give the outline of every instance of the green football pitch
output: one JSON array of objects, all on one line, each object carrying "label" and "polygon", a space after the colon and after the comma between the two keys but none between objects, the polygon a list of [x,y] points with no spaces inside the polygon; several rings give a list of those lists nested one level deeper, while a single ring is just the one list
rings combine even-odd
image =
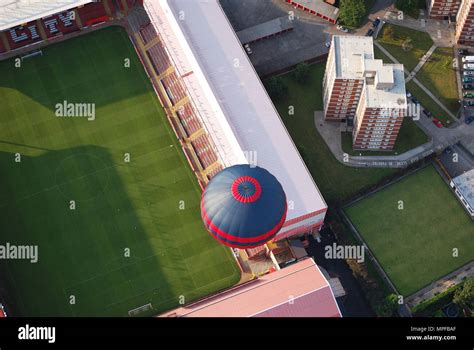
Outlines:
[{"label": "green football pitch", "polygon": [[345,209],[347,214],[401,294],[407,296],[474,259],[474,225],[454,195],[433,167],[429,166]]},{"label": "green football pitch", "polygon": [[[1,300],[20,316],[128,316],[130,311],[146,305],[137,315],[153,315],[235,284],[239,279],[240,273],[229,249],[218,244],[204,229],[199,212],[200,190],[141,64],[125,31],[118,27],[112,27],[47,47],[42,55],[24,60],[19,68],[12,59],[0,63],[0,244],[38,245],[38,263],[21,260],[0,260],[0,294],[9,300]],[[56,103],[95,103],[95,120],[55,116]]]}]

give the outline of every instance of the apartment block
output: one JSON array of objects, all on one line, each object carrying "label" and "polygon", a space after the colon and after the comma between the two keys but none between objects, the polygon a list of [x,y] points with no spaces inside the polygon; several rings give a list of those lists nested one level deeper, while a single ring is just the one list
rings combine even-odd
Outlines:
[{"label": "apartment block", "polygon": [[345,119],[353,119],[353,148],[359,150],[390,150],[394,147],[407,107],[404,72],[403,64],[384,64],[382,60],[374,59],[373,37],[351,36],[334,36],[328,58],[323,84],[323,92],[325,120],[330,121],[341,121]]},{"label": "apartment block", "polygon": [[446,19],[448,16],[457,14],[461,4],[463,0],[427,0],[427,4],[428,14],[431,18]]},{"label": "apartment block", "polygon": [[464,0],[461,5],[459,11],[457,15],[456,26],[456,40],[458,44],[465,45],[474,45],[474,0]]}]

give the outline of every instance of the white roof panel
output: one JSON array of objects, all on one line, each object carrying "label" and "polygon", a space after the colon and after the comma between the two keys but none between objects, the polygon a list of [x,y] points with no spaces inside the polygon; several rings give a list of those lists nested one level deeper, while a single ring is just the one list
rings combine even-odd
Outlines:
[{"label": "white roof panel", "polygon": [[48,16],[71,9],[72,8],[92,2],[92,0],[0,0],[0,31],[2,31],[41,18]]},{"label": "white roof panel", "polygon": [[[205,95],[209,105],[196,106],[203,108],[205,113],[200,112],[201,116],[208,119],[205,123],[219,125],[225,133],[209,132],[214,142],[228,144],[223,146],[228,154],[235,153],[225,161],[226,167],[241,162],[242,154],[256,154],[257,165],[265,168],[275,175],[282,184],[287,196],[288,201],[292,201],[295,208],[288,211],[288,220],[306,214],[326,208],[327,206],[257,75],[217,0],[145,0],[145,6],[154,10],[156,15],[166,14],[166,18],[154,21],[158,31],[162,33],[164,40],[171,43],[175,48],[171,49],[172,54],[185,55],[194,73],[187,75],[185,79],[195,76],[194,87],[196,95]],[[232,140],[237,140],[238,150]],[[181,56],[177,61],[185,60]]]}]

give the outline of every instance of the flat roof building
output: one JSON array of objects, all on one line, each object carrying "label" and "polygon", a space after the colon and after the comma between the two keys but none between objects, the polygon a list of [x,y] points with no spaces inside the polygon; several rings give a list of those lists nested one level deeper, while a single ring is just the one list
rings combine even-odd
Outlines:
[{"label": "flat roof building", "polygon": [[339,15],[339,8],[336,7],[322,0],[284,0],[288,3],[296,7],[321,18],[334,24],[336,23]]},{"label": "flat roof building", "polygon": [[451,186],[454,190],[457,196],[472,218],[474,219],[474,169],[471,169],[463,174],[456,177],[451,180]]},{"label": "flat roof building", "polygon": [[381,60],[374,57],[373,41],[372,37],[362,36],[340,36],[334,35],[327,62],[325,75],[323,81],[323,97],[325,120],[330,121],[343,121],[353,119],[353,148],[363,150],[388,150],[393,149],[407,106],[404,72],[403,64],[386,64]]},{"label": "flat roof building", "polygon": [[204,299],[162,314],[160,317],[338,317],[342,316],[332,291],[330,285],[312,258],[308,258],[278,271],[267,274],[256,279]]}]

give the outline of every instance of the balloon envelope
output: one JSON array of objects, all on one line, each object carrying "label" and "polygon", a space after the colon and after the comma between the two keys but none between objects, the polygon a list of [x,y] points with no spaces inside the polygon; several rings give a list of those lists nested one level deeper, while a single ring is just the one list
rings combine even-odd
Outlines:
[{"label": "balloon envelope", "polygon": [[252,167],[246,164],[232,166],[223,170],[212,178],[202,194],[201,207],[201,216],[206,227],[213,237],[225,245],[236,248],[249,248],[261,245],[272,239],[281,228],[285,221],[287,210],[286,196],[280,183],[271,173],[260,167]]}]

